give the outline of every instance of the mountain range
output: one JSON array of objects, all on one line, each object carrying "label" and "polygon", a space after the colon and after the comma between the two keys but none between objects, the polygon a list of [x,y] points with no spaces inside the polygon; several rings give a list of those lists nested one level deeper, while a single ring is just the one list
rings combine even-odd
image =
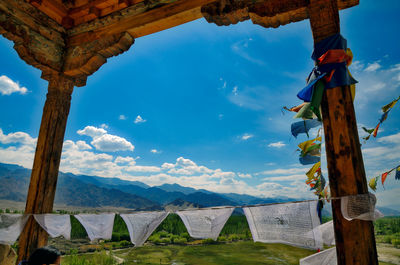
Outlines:
[{"label": "mountain range", "polygon": [[[59,174],[55,199],[55,204],[70,206],[95,208],[106,207],[121,207],[136,210],[150,210],[169,209],[196,208],[228,205],[233,206],[294,201],[295,199],[286,197],[264,198],[248,195],[229,193],[215,193],[203,189],[199,190],[193,188],[181,186],[177,184],[165,184],[158,186],[151,187],[141,182],[124,180],[117,178],[106,178],[94,176],[80,175],[59,172]],[[29,185],[31,170],[16,165],[4,164],[0,163],[0,200],[6,200],[20,202],[25,202]],[[393,215],[400,215],[400,212],[389,208],[381,208],[384,214]]]}]

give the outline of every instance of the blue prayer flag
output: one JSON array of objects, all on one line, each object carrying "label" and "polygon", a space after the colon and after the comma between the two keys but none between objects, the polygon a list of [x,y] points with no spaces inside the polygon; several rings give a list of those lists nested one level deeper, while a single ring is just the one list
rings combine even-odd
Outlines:
[{"label": "blue prayer flag", "polygon": [[307,165],[314,164],[320,161],[320,157],[319,156],[315,156],[307,155],[303,157],[299,157],[299,160],[302,165]]},{"label": "blue prayer flag", "polygon": [[301,133],[307,133],[308,135],[308,131],[312,128],[314,128],[321,125],[321,122],[316,119],[312,119],[310,120],[305,120],[293,123],[292,122],[291,128],[291,132],[294,137],[296,137]]}]

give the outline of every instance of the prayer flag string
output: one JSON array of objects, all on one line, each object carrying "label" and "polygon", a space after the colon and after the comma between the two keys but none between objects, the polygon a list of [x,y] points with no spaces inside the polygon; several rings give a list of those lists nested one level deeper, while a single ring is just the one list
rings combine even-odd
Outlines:
[{"label": "prayer flag string", "polygon": [[391,172],[395,171],[395,178],[396,180],[400,180],[400,165],[397,166],[375,177],[370,179],[368,183],[369,187],[374,191],[376,191],[379,179],[381,179],[382,186],[384,187],[384,184],[388,176]]},{"label": "prayer flag string", "polygon": [[380,126],[387,118],[389,113],[396,104],[400,99],[400,95],[397,99],[395,99],[381,108],[381,109],[383,113],[377,125],[373,128],[369,129],[365,127],[362,127],[362,128],[368,135],[365,137],[362,138],[366,141],[370,139],[371,135],[375,138],[377,136]]}]

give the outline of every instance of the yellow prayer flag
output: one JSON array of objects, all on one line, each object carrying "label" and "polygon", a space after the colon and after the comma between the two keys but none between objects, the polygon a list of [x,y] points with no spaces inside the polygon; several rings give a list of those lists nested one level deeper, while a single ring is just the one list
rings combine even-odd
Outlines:
[{"label": "yellow prayer flag", "polygon": [[321,162],[317,162],[317,163],[313,165],[313,166],[306,174],[308,178],[308,180],[311,180],[314,176],[318,169],[320,168]]}]

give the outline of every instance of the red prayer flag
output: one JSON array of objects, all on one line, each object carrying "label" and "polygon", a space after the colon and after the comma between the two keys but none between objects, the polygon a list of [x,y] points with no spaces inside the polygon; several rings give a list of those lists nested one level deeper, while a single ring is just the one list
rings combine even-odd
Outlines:
[{"label": "red prayer flag", "polygon": [[378,124],[374,130],[373,132],[373,136],[376,137],[377,135],[380,124],[379,122]]},{"label": "red prayer flag", "polygon": [[383,173],[381,177],[382,185],[383,185],[386,179],[389,172],[384,172],[386,173]]}]

